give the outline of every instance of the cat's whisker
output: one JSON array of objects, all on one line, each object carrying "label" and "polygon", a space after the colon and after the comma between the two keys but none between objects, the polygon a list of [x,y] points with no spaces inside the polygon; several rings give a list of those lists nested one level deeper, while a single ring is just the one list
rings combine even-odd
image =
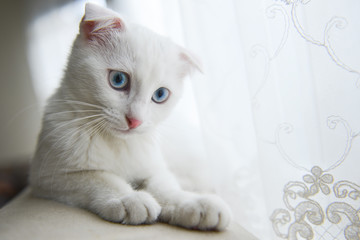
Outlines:
[{"label": "cat's whisker", "polygon": [[103,119],[93,127],[93,130],[96,130],[98,133],[104,130],[105,130],[106,123],[107,123],[106,119]]},{"label": "cat's whisker", "polygon": [[105,108],[99,105],[89,103],[81,101],[75,100],[61,99],[57,99],[59,100],[51,100],[48,102],[58,102],[69,103],[81,105],[88,106],[100,109],[102,110],[105,109]]},{"label": "cat's whisker", "polygon": [[73,120],[66,121],[62,124],[61,124],[54,129],[49,132],[51,133],[49,133],[44,137],[42,139],[38,144],[38,147],[40,147],[45,140],[50,136],[60,129],[69,125],[75,123],[91,118],[102,116],[102,117],[106,115],[102,114],[94,114],[96,115],[91,115],[79,118],[71,119]]},{"label": "cat's whisker", "polygon": [[[72,130],[74,131],[64,132],[63,134],[55,143],[53,146],[58,146],[58,143],[64,142],[68,142],[68,140],[73,139],[74,135],[78,134],[80,129],[92,124],[97,121],[102,120],[104,120],[100,117],[97,118],[92,120],[83,125],[77,127]],[[46,162],[50,162],[46,160],[52,149],[50,149],[44,156],[43,160],[40,166],[38,178],[44,177],[47,175],[42,175],[45,161]],[[39,143],[39,147],[40,145],[42,143]]]},{"label": "cat's whisker", "polygon": [[106,123],[105,119],[103,119],[100,121],[94,126],[89,130],[88,131],[90,136],[94,136],[99,134],[105,130],[105,127],[104,127]]},{"label": "cat's whisker", "polygon": [[101,122],[105,121],[104,119],[100,119],[100,121],[99,121],[94,124],[90,126],[86,126],[81,129],[85,132],[91,137],[93,136],[92,131],[93,133],[94,129],[96,129]]},{"label": "cat's whisker", "polygon": [[[82,129],[86,130],[87,128],[92,127],[91,125],[95,123],[97,125],[96,121],[103,121],[105,120],[100,117],[96,119],[94,119],[92,120],[83,125],[77,127],[72,131],[67,134],[71,134],[72,135],[68,136],[65,134],[57,140],[58,141],[54,144],[56,147],[59,142],[63,142],[65,141],[61,138],[64,138],[68,140],[70,139],[74,139],[74,144],[80,140],[79,138],[83,136],[86,131],[79,131]],[[66,159],[66,156],[59,156],[54,168],[54,170],[51,175],[50,188],[51,192],[52,191],[52,187],[55,175],[55,173],[58,169],[58,164],[60,163],[60,159]],[[79,135],[76,139],[75,136],[76,134],[80,134]],[[48,151],[45,157],[51,152],[49,151]]]},{"label": "cat's whisker", "polygon": [[60,112],[52,113],[47,114],[47,116],[54,116],[63,114],[72,113],[80,113],[95,112],[102,112],[102,110],[98,109],[91,109],[87,110],[78,110],[68,111],[64,111]]}]

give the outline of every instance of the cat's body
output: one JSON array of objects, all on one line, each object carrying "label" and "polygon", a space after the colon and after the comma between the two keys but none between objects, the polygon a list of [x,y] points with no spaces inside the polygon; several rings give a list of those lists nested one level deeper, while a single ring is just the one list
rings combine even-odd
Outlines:
[{"label": "cat's body", "polygon": [[80,25],[80,32],[75,41],[62,84],[49,101],[44,114],[43,125],[31,170],[30,181],[34,195],[52,199],[87,209],[110,221],[132,224],[152,223],[158,219],[175,225],[206,230],[222,230],[228,225],[230,218],[229,210],[223,201],[214,196],[191,193],[182,190],[173,175],[167,168],[156,137],[157,126],[167,117],[181,95],[183,84],[182,80],[190,71],[200,67],[190,54],[170,41],[136,25],[125,23],[115,12],[88,3],[84,17]]}]

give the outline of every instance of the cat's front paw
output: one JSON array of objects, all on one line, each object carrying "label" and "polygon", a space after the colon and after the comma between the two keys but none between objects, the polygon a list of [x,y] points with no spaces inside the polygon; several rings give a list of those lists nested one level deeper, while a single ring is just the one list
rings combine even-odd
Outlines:
[{"label": "cat's front paw", "polygon": [[170,218],[169,223],[182,226],[188,228],[192,229],[205,230],[211,230],[222,231],[227,227],[230,222],[231,216],[230,210],[224,201],[219,198],[215,196],[209,195],[211,196],[206,196],[189,199],[186,200],[181,203]]},{"label": "cat's front paw", "polygon": [[119,199],[108,200],[104,207],[105,208],[100,211],[100,215],[105,219],[114,222],[119,222],[125,224],[135,225],[142,224],[148,224],[152,223],[156,221],[161,211],[161,208],[157,201],[148,193],[139,191],[140,192],[134,192],[123,197]]}]

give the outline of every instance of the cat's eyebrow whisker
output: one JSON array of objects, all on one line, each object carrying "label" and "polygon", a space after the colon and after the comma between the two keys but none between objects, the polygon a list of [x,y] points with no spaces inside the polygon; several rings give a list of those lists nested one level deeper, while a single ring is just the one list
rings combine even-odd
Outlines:
[{"label": "cat's eyebrow whisker", "polygon": [[65,100],[60,99],[58,100],[51,100],[48,102],[57,102],[70,103],[77,104],[81,105],[88,106],[96,108],[103,110],[105,108],[103,107],[102,106],[89,103],[81,101],[76,100],[72,100],[64,99]]}]

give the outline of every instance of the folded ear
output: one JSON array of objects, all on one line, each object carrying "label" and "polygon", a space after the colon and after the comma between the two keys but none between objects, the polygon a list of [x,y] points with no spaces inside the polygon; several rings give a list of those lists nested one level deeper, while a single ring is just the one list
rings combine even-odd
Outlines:
[{"label": "folded ear", "polygon": [[80,26],[80,34],[84,36],[87,40],[95,40],[102,39],[103,35],[110,32],[115,30],[120,31],[124,30],[125,26],[124,22],[117,13],[111,10],[92,3],[87,3],[85,6],[85,12],[84,16],[81,21]]},{"label": "folded ear", "polygon": [[185,64],[185,68],[183,72],[184,77],[185,76],[194,72],[195,69],[201,73],[203,73],[203,67],[201,62],[194,54],[187,50],[181,47],[180,58]]}]

